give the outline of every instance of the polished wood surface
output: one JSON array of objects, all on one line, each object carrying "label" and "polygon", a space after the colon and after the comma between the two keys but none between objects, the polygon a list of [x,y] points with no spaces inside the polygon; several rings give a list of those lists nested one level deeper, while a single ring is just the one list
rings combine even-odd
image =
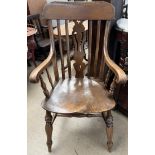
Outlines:
[{"label": "polished wood surface", "polygon": [[52,122],[52,116],[50,112],[46,111],[45,120],[46,122],[45,129],[47,137],[47,141],[48,151],[51,152],[52,140],[52,133],[53,129]]},{"label": "polished wood surface", "polygon": [[69,31],[68,24],[68,20],[66,20],[65,23],[65,30],[66,34],[65,32],[66,36],[66,40],[67,52],[67,59],[68,73],[68,77],[71,78],[71,68],[70,55],[70,50],[69,37]]},{"label": "polished wood surface", "polygon": [[104,39],[104,53],[105,61],[109,68],[113,71],[116,76],[116,82],[118,83],[122,83],[122,84],[126,82],[127,81],[127,77],[125,73],[114,61],[110,59],[108,52],[108,37],[110,29],[110,22],[107,22],[106,25],[106,27]]},{"label": "polished wood surface", "polygon": [[115,107],[115,102],[111,96],[110,96],[108,91],[104,90],[102,86],[100,84],[93,80],[89,79],[86,77],[85,78],[78,79],[80,78],[74,78],[62,80],[59,81],[52,93],[50,97],[47,101],[45,99],[42,104],[43,108],[49,111],[51,111],[57,113],[93,113],[107,111]]},{"label": "polished wood surface", "polygon": [[[104,2],[83,2],[77,1],[79,2],[54,2],[46,4],[43,10],[43,17],[47,19],[66,19],[73,20],[71,19],[82,20],[87,20],[85,19],[94,20],[99,20],[103,19],[106,20],[111,19],[109,20],[114,19],[114,6],[109,3],[102,1]],[[59,13],[59,10],[61,10],[61,13]]]},{"label": "polished wood surface", "polygon": [[[68,31],[69,29],[68,34],[69,36],[72,35],[73,28],[75,24],[72,20],[71,22],[68,23]],[[60,24],[61,34],[62,36],[66,36],[66,26],[67,25],[63,24],[61,26]],[[85,31],[88,30],[88,21],[84,21],[83,24],[85,28]],[[53,32],[55,34],[53,35],[58,35],[58,30],[57,29],[59,28],[56,27]]]},{"label": "polished wood surface", "polygon": [[[124,83],[127,81],[127,77],[125,73],[115,62],[110,59],[108,52],[108,46],[107,48],[109,34],[110,30],[110,22],[107,22],[106,25],[104,39],[103,56],[102,63],[103,61],[104,60],[106,64],[109,68],[115,75],[116,77],[116,81],[118,84],[121,83],[123,84]],[[30,81],[33,82],[38,82],[39,79],[38,78],[40,74],[41,74],[44,69],[48,67],[48,64],[52,63],[53,49],[52,50],[53,44],[51,47],[50,53],[47,59],[41,63],[38,67],[34,69],[32,73],[30,75]],[[89,63],[90,59],[89,58],[91,58],[91,52],[89,52],[88,64],[88,75],[89,73],[89,67],[90,69]],[[102,67],[102,70],[104,70],[104,67]],[[90,40],[89,38],[89,43],[91,43]],[[80,62],[81,63],[84,63],[82,62],[81,61],[80,59]],[[89,32],[91,30],[90,28]],[[91,47],[89,44],[88,47],[90,46]],[[89,48],[90,50],[92,49],[90,48]],[[54,59],[53,63],[55,61]],[[79,59],[74,59],[77,60]],[[103,66],[105,66],[104,64]],[[57,73],[58,75],[58,72]]]},{"label": "polished wood surface", "polygon": [[[47,113],[52,112],[56,114],[53,121],[52,119],[52,124],[57,116],[76,117],[80,117],[95,116],[100,113],[107,114],[104,118],[106,124],[107,138],[107,142],[108,150],[111,151],[112,145],[113,125],[113,121],[111,113],[111,110],[115,107],[115,103],[113,97],[113,92],[115,88],[116,83],[125,83],[127,79],[126,75],[122,69],[111,60],[108,54],[108,42],[110,30],[110,22],[106,20],[113,19],[114,15],[114,8],[111,4],[104,2],[77,2],[73,3],[67,2],[53,2],[45,5],[43,12],[43,16],[48,20],[49,25],[48,25],[50,37],[50,41],[51,45],[49,55],[46,60],[34,69],[30,75],[30,81],[34,83],[40,81],[41,85],[45,98],[42,103],[42,107],[46,110]],[[68,77],[64,71],[64,60],[65,58],[62,52],[62,34],[60,26],[60,19],[65,19],[65,33],[66,37],[67,53],[66,57],[68,68]],[[58,61],[56,55],[55,40],[52,23],[51,21],[57,19],[58,26],[57,30],[59,45],[59,49],[61,53],[60,64],[61,68],[58,72]],[[88,19],[88,31],[87,35],[88,41],[88,65],[84,60],[84,52],[83,48],[84,42],[84,36],[85,26],[84,21]],[[74,63],[72,65],[70,62],[70,55],[71,49],[69,45],[69,27],[68,25],[71,18],[75,24],[72,29],[73,47],[74,51],[73,52]],[[52,79],[47,72],[48,79],[51,85],[51,90],[48,90],[46,84],[43,80],[42,76],[43,72],[52,64],[55,79]],[[108,74],[114,73],[114,79],[113,79],[109,90],[106,89],[105,84],[107,78],[100,78],[104,72],[107,72],[106,68],[108,68]],[[97,39],[94,43],[92,39],[94,37],[92,26],[94,19],[99,19],[94,21],[97,23]],[[48,127],[47,138],[48,143],[47,144],[49,152],[51,152],[51,133],[52,129]],[[91,51],[93,43],[95,46],[95,51]],[[104,42],[103,46],[100,46],[99,42]],[[95,72],[95,76],[91,73],[91,69]],[[102,51],[101,55],[98,54],[98,50]],[[103,73],[99,76],[96,71]],[[100,26],[103,22],[105,27]],[[98,61],[100,57],[100,66]],[[91,60],[94,56],[94,61]]]}]

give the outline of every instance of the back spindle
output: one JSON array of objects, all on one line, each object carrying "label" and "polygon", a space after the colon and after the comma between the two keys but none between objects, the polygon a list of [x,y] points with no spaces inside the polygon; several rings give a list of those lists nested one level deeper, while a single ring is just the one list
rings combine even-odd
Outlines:
[{"label": "back spindle", "polygon": [[50,39],[51,45],[50,50],[52,50],[54,55],[53,64],[54,69],[55,81],[58,82],[59,80],[59,75],[57,63],[57,56],[55,46],[55,44],[53,32],[52,20],[49,20],[48,24]]},{"label": "back spindle", "polygon": [[70,51],[69,38],[68,24],[68,20],[65,20],[65,25],[66,37],[67,51],[67,59],[68,71],[68,75],[70,79],[71,77],[71,68],[70,55]]},{"label": "back spindle", "polygon": [[49,81],[51,85],[52,89],[54,89],[54,85],[53,84],[52,79],[48,71],[48,69],[46,69],[46,73]]},{"label": "back spindle", "polygon": [[44,81],[43,80],[42,76],[40,74],[39,78],[43,92],[47,99],[48,97],[49,99],[50,95],[49,92]]},{"label": "back spindle", "polygon": [[59,44],[59,49],[61,57],[61,66],[62,74],[62,78],[65,79],[65,74],[64,61],[63,53],[62,46],[62,42],[61,33],[60,24],[60,20],[57,20],[57,28],[58,32]]},{"label": "back spindle", "polygon": [[91,52],[92,38],[92,20],[88,21],[88,28],[89,29],[88,32],[89,30],[88,38],[89,36],[88,41],[88,79],[90,76],[90,72],[91,58]]},{"label": "back spindle", "polygon": [[98,76],[97,75],[97,67],[98,57],[99,49],[100,37],[100,33],[101,21],[99,21],[101,20],[97,21],[97,32],[96,45],[95,57],[94,66],[94,77]]}]

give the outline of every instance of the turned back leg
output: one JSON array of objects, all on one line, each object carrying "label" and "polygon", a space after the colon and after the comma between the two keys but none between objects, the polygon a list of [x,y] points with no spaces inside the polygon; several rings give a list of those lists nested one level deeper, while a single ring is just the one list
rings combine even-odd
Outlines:
[{"label": "turned back leg", "polygon": [[112,139],[113,133],[113,118],[111,112],[112,111],[107,111],[106,113],[102,113],[106,126],[107,140],[107,146],[110,153],[111,151],[111,149],[113,145]]},{"label": "turned back leg", "polygon": [[46,112],[45,120],[46,122],[45,129],[47,137],[47,143],[48,151],[51,152],[52,142],[52,133],[53,129],[52,122],[52,117],[51,112],[47,111]]}]

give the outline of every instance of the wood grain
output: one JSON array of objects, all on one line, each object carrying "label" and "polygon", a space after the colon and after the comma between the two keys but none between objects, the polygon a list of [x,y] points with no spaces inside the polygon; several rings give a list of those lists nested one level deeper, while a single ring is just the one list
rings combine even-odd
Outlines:
[{"label": "wood grain", "polygon": [[60,80],[59,82],[52,93],[51,97],[47,100],[43,101],[42,105],[44,109],[54,112],[59,113],[93,113],[106,111],[112,109],[115,105],[115,101],[110,97],[108,92],[104,90],[102,86],[96,82],[85,77],[84,79],[71,78],[71,79]]},{"label": "wood grain", "polygon": [[105,61],[108,66],[110,69],[111,70],[113,71],[116,76],[116,82],[119,83],[125,83],[127,81],[127,77],[125,73],[115,62],[110,59],[108,52],[108,40],[110,28],[110,22],[107,22],[106,25],[106,27],[104,39],[104,55]]},{"label": "wood grain", "polygon": [[[68,35],[71,36],[72,34],[73,28],[75,24],[73,21],[69,21],[67,22],[68,26]],[[66,36],[67,35],[66,30],[66,24],[62,24],[60,25],[61,35],[62,36]],[[86,21],[83,21],[83,24],[85,28],[85,31],[88,30],[88,20],[84,20]],[[53,32],[55,36],[58,36],[58,30],[57,29],[59,28],[56,27]],[[66,23],[67,20],[65,20],[65,23]]]},{"label": "wood grain", "polygon": [[[107,136],[108,142],[107,141],[108,150],[110,151],[112,146],[113,122],[111,111],[115,106],[115,102],[111,94],[99,83],[92,79],[94,75],[97,81],[96,75],[100,74],[100,76],[104,74],[105,62],[109,69],[109,73],[110,71],[114,72],[116,78],[113,81],[111,86],[110,91],[113,92],[115,86],[115,82],[120,83],[125,83],[127,79],[125,74],[120,67],[117,66],[110,58],[108,54],[108,43],[110,28],[110,23],[105,21],[113,19],[114,15],[114,7],[109,3],[103,2],[72,2],[54,2],[46,4],[43,11],[43,16],[49,20],[49,27],[50,40],[51,46],[49,55],[46,60],[33,70],[30,76],[30,81],[35,83],[40,79],[42,88],[45,95],[45,98],[42,103],[42,107],[46,110],[46,124],[45,128],[47,136],[47,144],[49,152],[51,151],[52,140],[51,138],[53,129],[52,125],[54,121],[57,116],[76,117],[91,117],[93,116],[98,117],[98,113],[106,113],[104,118],[106,125]],[[64,66],[61,40],[60,19],[66,20],[64,28],[67,42],[67,60],[69,72],[68,71],[69,78],[64,78]],[[59,75],[57,63],[56,51],[52,25],[51,20],[55,20],[54,19],[58,20],[58,25],[57,32],[59,39],[59,44],[61,56],[62,68],[61,72],[63,77],[59,79]],[[83,60],[84,58],[84,37],[83,33],[86,30],[84,24],[84,20],[88,20],[89,25],[88,28],[89,35],[88,36],[88,77],[84,77],[84,69],[87,67]],[[54,85],[51,80],[48,71],[47,75],[50,82],[54,89],[49,93],[43,80],[41,75],[45,69],[47,72],[47,67],[51,64],[54,69],[55,81]],[[69,58],[70,57],[69,38],[70,30],[72,35],[74,44],[74,63],[72,67]],[[74,24],[73,29],[69,30],[67,20],[73,20]],[[97,29],[93,33],[92,24],[93,22],[97,23]],[[96,41],[92,43],[92,36],[93,38],[96,32],[97,34]],[[70,73],[74,66],[75,72],[75,77]],[[50,112],[56,113],[52,121],[52,118]],[[95,45],[95,50],[92,50],[92,45]],[[97,61],[100,56],[101,58],[101,62]],[[94,74],[90,74],[92,69],[95,74]],[[104,47],[100,45],[104,42]],[[106,28],[104,27],[106,22]],[[101,25],[104,23],[104,26]]]},{"label": "wood grain", "polygon": [[62,42],[61,33],[60,24],[60,20],[57,20],[57,29],[58,33],[59,47],[60,54],[61,58],[60,56],[61,60],[61,68],[62,74],[62,78],[65,79],[65,75],[64,64],[64,59],[62,47]]},{"label": "wood grain", "polygon": [[32,71],[29,77],[30,82],[35,83],[37,83],[39,81],[39,77],[46,68],[51,64],[53,57],[53,53],[52,48],[47,58],[40,64]]},{"label": "wood grain", "polygon": [[48,21],[48,26],[50,38],[51,46],[51,50],[55,51],[54,52],[53,63],[54,70],[55,80],[56,81],[58,82],[59,80],[59,75],[57,63],[57,55],[55,45],[54,33],[53,26],[53,21],[51,20]]},{"label": "wood grain", "polygon": [[47,111],[46,112],[45,120],[46,122],[45,129],[47,137],[47,143],[48,151],[51,152],[52,142],[52,133],[53,129],[52,122],[52,117],[51,112]]},{"label": "wood grain", "polygon": [[66,38],[67,52],[67,58],[68,72],[68,77],[71,78],[71,68],[70,55],[70,51],[69,38],[69,31],[68,24],[68,20],[65,20],[65,30]]},{"label": "wood grain", "polygon": [[96,78],[97,74],[97,68],[98,56],[99,48],[100,38],[100,34],[101,22],[99,19],[97,22],[97,30],[96,39],[97,37],[96,42],[96,46],[95,55],[94,68],[94,75]]},{"label": "wood grain", "polygon": [[46,69],[46,73],[49,81],[51,85],[52,89],[54,89],[54,85],[53,84],[52,79],[47,68]]},{"label": "wood grain", "polygon": [[88,77],[90,77],[91,63],[91,55],[92,51],[91,53],[92,39],[92,20],[91,20],[88,22],[89,26],[89,31],[88,38],[89,36],[88,41]]},{"label": "wood grain", "polygon": [[75,19],[80,20],[86,20],[84,19],[91,20],[100,20],[102,19],[106,20],[111,19],[109,20],[114,19],[114,15],[115,11],[113,5],[109,3],[103,1],[101,2],[63,2],[53,2],[46,4],[43,10],[43,17],[47,19],[67,19],[71,20]]},{"label": "wood grain", "polygon": [[84,76],[84,71],[86,67],[86,65],[83,61],[84,57],[84,53],[83,48],[84,40],[83,33],[85,32],[85,28],[83,24],[83,21],[79,21],[79,22],[76,20],[74,20],[75,25],[74,25],[72,34],[73,38],[73,40],[75,48],[74,55],[73,54],[75,62],[73,65],[76,73],[75,76],[77,78],[83,78]]},{"label": "wood grain", "polygon": [[113,117],[110,110],[108,111],[107,112],[107,116],[105,117],[106,129],[107,137],[108,141],[107,142],[107,146],[110,153],[113,145],[112,139],[113,133]]}]

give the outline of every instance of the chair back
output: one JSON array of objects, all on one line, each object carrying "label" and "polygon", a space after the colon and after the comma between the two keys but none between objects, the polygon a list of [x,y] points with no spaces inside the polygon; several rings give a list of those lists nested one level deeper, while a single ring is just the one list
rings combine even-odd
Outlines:
[{"label": "chair back", "polygon": [[[103,1],[93,2],[77,2],[52,2],[45,5],[43,11],[42,16],[48,20],[49,33],[50,37],[51,45],[51,51],[54,55],[54,60],[53,64],[55,76],[55,80],[58,81],[61,76],[64,80],[67,74],[70,79],[73,75],[75,70],[75,78],[83,78],[87,74],[88,78],[89,77],[101,78],[102,81],[106,79],[103,77],[106,65],[104,59],[105,54],[104,52],[108,45],[108,39],[110,28],[110,24],[109,20],[114,19],[115,15],[115,11],[113,5],[109,3]],[[58,63],[56,55],[57,52],[55,46],[55,37],[53,33],[53,28],[52,23],[53,19],[57,21],[57,27],[58,35],[59,49],[61,56],[61,71],[58,71],[57,63]],[[84,34],[86,34],[88,39],[88,63],[84,61],[84,50],[85,38]],[[72,65],[70,58],[71,54],[71,50],[69,42],[70,37],[72,37],[74,45],[74,55],[73,53],[74,61]],[[65,58],[62,48],[62,39],[66,38],[67,56]],[[65,30],[66,34],[65,37],[61,35],[61,29],[60,20],[64,20],[65,26]],[[71,20],[74,24],[73,28],[70,30],[68,25]],[[67,63],[68,69],[68,73],[65,70],[65,62]],[[88,22],[88,26],[85,26],[84,22]],[[71,30],[72,32],[72,36],[69,36]],[[72,66],[74,67],[74,71],[72,70]]]}]

